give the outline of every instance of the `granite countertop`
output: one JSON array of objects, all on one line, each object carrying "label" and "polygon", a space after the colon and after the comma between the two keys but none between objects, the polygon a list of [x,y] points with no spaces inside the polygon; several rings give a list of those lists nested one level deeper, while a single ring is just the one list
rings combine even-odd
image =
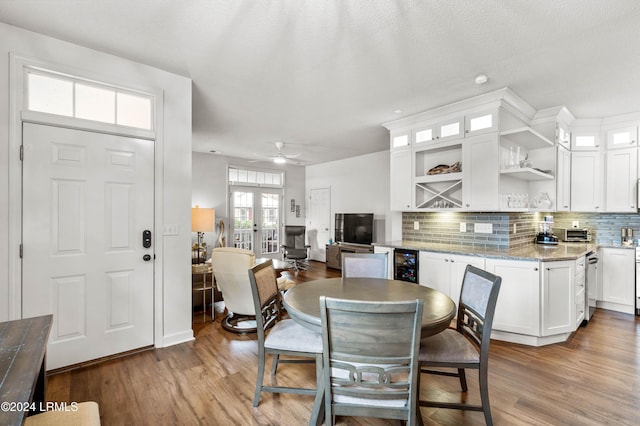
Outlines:
[{"label": "granite countertop", "polygon": [[[511,259],[516,260],[552,261],[569,260],[574,260],[591,252],[596,251],[600,246],[593,243],[560,243],[554,246],[531,243],[515,248],[500,250],[475,247],[468,245],[462,245],[438,243],[427,243],[407,241],[394,241],[396,242],[375,243],[374,245],[387,247],[408,249],[455,254],[468,255],[481,257]],[[615,248],[628,248],[632,249],[635,247],[624,247],[618,244]]]}]

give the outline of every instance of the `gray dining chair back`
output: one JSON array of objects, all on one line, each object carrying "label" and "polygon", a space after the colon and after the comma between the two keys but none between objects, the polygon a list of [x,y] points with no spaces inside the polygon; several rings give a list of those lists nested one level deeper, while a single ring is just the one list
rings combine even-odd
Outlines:
[{"label": "gray dining chair back", "polygon": [[388,260],[387,253],[342,253],[342,277],[361,278],[388,278]]},{"label": "gray dining chair back", "polygon": [[[502,278],[471,265],[467,265],[464,275],[457,313],[456,328],[447,330],[421,340],[419,360],[421,373],[435,374],[458,377],[463,393],[468,391],[465,369],[478,369],[481,405],[421,400],[418,405],[424,406],[477,411],[483,411],[487,426],[493,424],[490,407],[488,388],[488,356],[493,319]],[[456,368],[458,372],[435,370],[431,368]]]},{"label": "gray dining chair back", "polygon": [[410,426],[417,423],[416,412],[418,392],[418,355],[423,305],[423,300],[388,302],[371,302],[337,299],[321,296],[320,303],[324,357],[325,415],[327,424],[334,424],[336,415],[373,417],[405,420]]},{"label": "gray dining chair back", "polygon": [[[285,314],[280,293],[278,289],[275,271],[271,260],[254,266],[248,270],[251,291],[255,306],[258,343],[258,367],[256,387],[253,403],[254,407],[258,406],[261,392],[286,393],[293,393],[317,396],[314,406],[314,413],[322,408],[320,399],[316,388],[305,388],[263,385],[266,360],[266,354],[272,354],[273,360],[271,375],[276,375],[278,363],[315,363],[317,384],[322,382],[322,341],[321,334],[298,324],[293,319],[283,319]],[[279,355],[292,356],[296,359],[279,359]]]}]

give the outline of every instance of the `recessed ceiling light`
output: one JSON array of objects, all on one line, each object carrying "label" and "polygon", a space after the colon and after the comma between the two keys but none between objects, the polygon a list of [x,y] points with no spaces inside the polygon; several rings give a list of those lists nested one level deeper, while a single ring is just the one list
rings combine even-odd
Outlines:
[{"label": "recessed ceiling light", "polygon": [[475,84],[480,85],[487,83],[488,79],[487,75],[483,74],[480,74],[476,76],[474,80]]},{"label": "recessed ceiling light", "polygon": [[398,114],[402,113],[402,110],[398,109],[396,109],[392,111],[396,114]]}]

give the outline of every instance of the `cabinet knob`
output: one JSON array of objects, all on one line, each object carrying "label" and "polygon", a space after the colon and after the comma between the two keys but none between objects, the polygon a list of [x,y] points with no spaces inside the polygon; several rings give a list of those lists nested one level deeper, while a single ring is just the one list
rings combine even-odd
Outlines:
[{"label": "cabinet knob", "polygon": [[569,208],[569,206],[565,206],[567,205],[563,206],[563,208]]},{"label": "cabinet knob", "polygon": [[449,262],[449,259],[445,259],[445,262]]},{"label": "cabinet knob", "polygon": [[469,205],[467,202],[466,207],[470,207],[470,203]]},{"label": "cabinet knob", "polygon": [[538,271],[540,269],[538,267],[534,267],[534,271]]},{"label": "cabinet knob", "polygon": [[454,260],[453,259],[449,260],[452,262],[450,263],[454,263]]}]

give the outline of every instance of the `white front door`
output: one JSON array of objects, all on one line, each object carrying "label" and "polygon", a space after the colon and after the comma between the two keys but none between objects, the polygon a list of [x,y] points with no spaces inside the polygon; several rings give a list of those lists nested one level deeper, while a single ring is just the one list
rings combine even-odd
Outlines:
[{"label": "white front door", "polygon": [[331,232],[330,193],[330,188],[316,188],[310,190],[309,219],[307,233],[310,247],[310,259],[325,262],[326,260],[326,245],[332,237]]},{"label": "white front door", "polygon": [[245,187],[234,187],[231,192],[232,232],[232,246],[253,251],[257,257],[280,258],[280,240],[282,191],[277,189]]},{"label": "white front door", "polygon": [[[24,123],[23,128],[24,159],[23,164],[23,217],[22,314],[24,318],[53,313],[54,320],[47,352],[47,369],[53,369],[123,352],[153,344],[153,290],[154,152],[154,142],[150,141],[36,124]],[[143,242],[143,231],[151,231],[151,241]]]}]

